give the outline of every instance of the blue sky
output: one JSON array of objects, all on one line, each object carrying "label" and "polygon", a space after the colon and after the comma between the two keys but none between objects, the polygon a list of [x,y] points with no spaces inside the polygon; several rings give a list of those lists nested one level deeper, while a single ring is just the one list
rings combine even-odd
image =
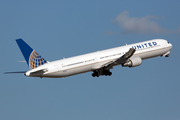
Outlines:
[{"label": "blue sky", "polygon": [[[179,52],[180,38],[180,13],[179,0],[163,1],[165,0],[153,0],[149,1],[137,0],[136,1],[130,0],[125,1],[113,0],[94,0],[88,1],[78,0],[74,1],[42,0],[33,0],[29,1],[23,0],[10,1],[0,0],[0,45],[1,57],[0,61],[1,65],[0,86],[0,120],[30,120],[34,119],[43,120],[57,120],[61,119],[66,120],[149,120],[180,120],[180,91],[179,66],[180,56]],[[28,70],[27,63],[18,63],[24,59],[15,41],[17,38],[22,38],[41,55],[49,61],[51,61],[87,53],[133,43],[158,38],[166,39],[174,45],[169,58],[160,57],[144,60],[141,66],[133,68],[123,68],[119,65],[112,70],[113,76],[109,77],[102,76],[98,78],[93,78],[90,72],[84,74],[63,78],[52,79],[50,78],[30,78],[20,74],[12,75],[4,75],[3,72],[10,71],[19,71]]]}]

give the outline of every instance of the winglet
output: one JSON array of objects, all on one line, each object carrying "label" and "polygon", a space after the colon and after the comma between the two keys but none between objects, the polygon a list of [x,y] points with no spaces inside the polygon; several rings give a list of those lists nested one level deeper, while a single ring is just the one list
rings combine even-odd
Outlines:
[{"label": "winglet", "polygon": [[30,69],[33,69],[48,62],[49,61],[47,61],[43,58],[34,50],[25,42],[21,39],[17,39],[16,41],[25,59]]}]

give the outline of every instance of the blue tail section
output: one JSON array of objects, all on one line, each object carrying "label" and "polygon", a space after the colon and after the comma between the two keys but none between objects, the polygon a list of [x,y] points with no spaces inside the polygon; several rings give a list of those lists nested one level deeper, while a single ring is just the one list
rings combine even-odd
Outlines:
[{"label": "blue tail section", "polygon": [[25,59],[30,69],[33,69],[48,62],[49,61],[47,61],[43,58],[34,50],[26,43],[21,39],[17,39],[16,41]]}]

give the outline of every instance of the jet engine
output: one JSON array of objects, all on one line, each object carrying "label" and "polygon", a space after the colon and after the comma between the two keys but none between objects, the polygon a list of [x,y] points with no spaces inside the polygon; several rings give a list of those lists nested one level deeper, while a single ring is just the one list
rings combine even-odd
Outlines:
[{"label": "jet engine", "polygon": [[139,57],[133,57],[129,59],[123,64],[121,65],[124,67],[134,67],[138,66],[142,64],[142,59]]}]

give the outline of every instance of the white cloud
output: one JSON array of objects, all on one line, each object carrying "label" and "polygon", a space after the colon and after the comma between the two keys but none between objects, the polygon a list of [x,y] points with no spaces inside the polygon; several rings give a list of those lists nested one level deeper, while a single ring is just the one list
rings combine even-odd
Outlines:
[{"label": "white cloud", "polygon": [[113,23],[117,23],[119,26],[120,27],[124,29],[125,30],[121,33],[127,34],[131,33],[146,34],[154,33],[158,34],[173,33],[178,32],[178,30],[176,31],[169,30],[165,28],[161,28],[157,23],[158,22],[153,21],[153,19],[159,19],[159,17],[155,16],[147,16],[139,18],[137,17],[129,17],[129,12],[127,11],[125,11],[123,12],[116,16],[117,17],[113,20],[112,21]]}]

